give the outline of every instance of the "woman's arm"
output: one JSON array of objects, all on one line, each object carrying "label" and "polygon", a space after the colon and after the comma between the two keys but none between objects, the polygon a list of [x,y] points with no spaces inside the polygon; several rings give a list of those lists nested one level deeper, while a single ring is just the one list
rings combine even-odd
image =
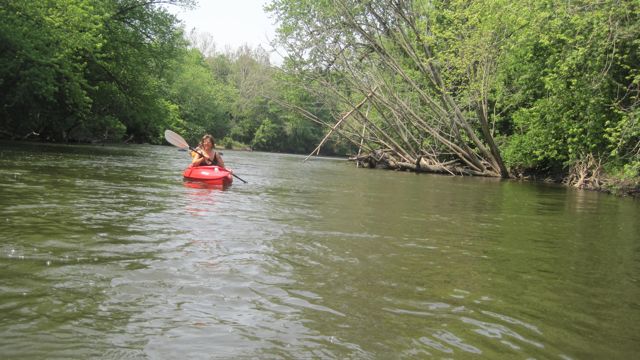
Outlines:
[{"label": "woman's arm", "polygon": [[192,160],[191,166],[199,166],[203,159],[202,157],[196,154]]},{"label": "woman's arm", "polygon": [[219,166],[223,168],[225,167],[224,162],[220,154],[216,151],[214,151],[214,157],[213,162]]},{"label": "woman's arm", "polygon": [[[192,157],[193,155],[191,166],[200,166],[205,159],[203,156],[202,156],[197,152],[192,152]],[[199,149],[195,149],[199,151],[201,150]]]}]

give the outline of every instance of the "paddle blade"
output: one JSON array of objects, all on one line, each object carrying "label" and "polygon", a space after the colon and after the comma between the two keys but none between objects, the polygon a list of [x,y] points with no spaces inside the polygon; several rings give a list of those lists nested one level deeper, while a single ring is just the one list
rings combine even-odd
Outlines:
[{"label": "paddle blade", "polygon": [[165,139],[171,144],[177,147],[186,149],[190,147],[189,146],[187,142],[178,134],[170,130],[166,130],[164,134],[165,135]]}]

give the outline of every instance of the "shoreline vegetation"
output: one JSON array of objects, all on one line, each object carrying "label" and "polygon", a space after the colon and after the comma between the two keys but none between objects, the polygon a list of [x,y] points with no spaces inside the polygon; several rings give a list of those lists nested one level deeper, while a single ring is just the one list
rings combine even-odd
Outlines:
[{"label": "shoreline vegetation", "polygon": [[[640,178],[617,176],[605,173],[602,168],[602,164],[593,158],[589,158],[586,162],[580,162],[567,171],[553,174],[548,172],[529,172],[510,176],[511,179],[537,182],[554,183],[577,189],[602,192],[618,196],[627,196],[640,200]],[[354,162],[357,167],[376,169],[384,169],[396,171],[409,171],[419,173],[430,173],[454,176],[464,176],[464,173],[455,174],[454,169],[448,169],[444,167],[428,163],[422,159],[415,163],[408,163],[392,157],[387,151],[376,151],[373,153],[350,156],[348,160]]]},{"label": "shoreline vegetation", "polygon": [[186,31],[166,7],[195,7],[194,0],[53,0],[45,2],[8,2],[0,10],[0,138],[65,143],[163,143],[163,130],[172,129],[193,144],[204,133],[212,133],[220,146],[261,151],[351,157],[360,166],[467,176],[479,176],[552,181],[575,187],[637,197],[640,178],[640,22],[640,7],[636,0],[599,1],[508,0],[448,1],[332,0],[328,2],[272,0],[264,7],[278,26],[274,43],[285,56],[281,67],[270,64],[267,49],[248,47],[219,51],[213,35]]}]

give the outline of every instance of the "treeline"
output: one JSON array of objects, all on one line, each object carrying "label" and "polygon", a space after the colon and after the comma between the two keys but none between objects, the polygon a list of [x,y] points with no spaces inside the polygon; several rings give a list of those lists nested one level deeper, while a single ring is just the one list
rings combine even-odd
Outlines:
[{"label": "treeline", "polygon": [[[164,129],[178,131],[193,143],[204,133],[212,133],[221,145],[272,151],[304,153],[312,150],[324,133],[321,125],[305,120],[304,116],[279,103],[285,102],[319,110],[326,106],[311,99],[310,95],[287,86],[278,80],[286,76],[280,69],[270,64],[268,55],[264,50],[245,47],[224,53],[215,51],[213,39],[185,33],[175,17],[167,10],[167,6],[194,7],[193,0],[84,0],[14,1],[0,0],[0,138],[67,142],[113,142],[162,143]],[[327,148],[328,152],[339,151],[339,141]]]},{"label": "treeline", "polygon": [[363,165],[445,173],[507,177],[537,175],[560,175],[573,185],[599,187],[606,175],[636,181],[640,176],[640,5],[637,0],[454,0],[273,0],[267,7],[279,24],[277,43],[287,55],[282,66],[272,66],[264,49],[241,48],[225,52],[215,51],[215,38],[185,33],[165,6],[193,6],[193,0],[70,0],[22,1],[0,0],[0,138],[74,142],[100,141],[162,143],[164,129],[176,130],[193,143],[205,132],[212,133],[223,146],[308,154],[318,148],[329,154],[350,154]]},{"label": "treeline", "polygon": [[269,8],[279,21],[279,44],[288,52],[287,69],[308,92],[329,97],[344,116],[335,117],[335,131],[363,152],[357,159],[365,164],[382,164],[387,167],[446,173],[509,177],[535,174],[562,175],[575,186],[600,186],[605,173],[628,179],[639,178],[640,160],[640,5],[637,0],[508,0],[466,1],[432,0],[274,0]]}]

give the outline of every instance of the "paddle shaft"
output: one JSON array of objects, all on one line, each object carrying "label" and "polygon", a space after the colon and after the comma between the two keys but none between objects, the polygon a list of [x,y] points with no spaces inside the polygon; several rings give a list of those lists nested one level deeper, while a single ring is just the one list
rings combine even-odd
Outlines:
[{"label": "paddle shaft", "polygon": [[[229,172],[233,176],[240,180],[244,183],[247,183],[247,181],[241,178],[232,172],[225,168],[223,168],[224,170]],[[192,152],[193,151],[198,154],[204,158],[207,158],[198,150],[189,146],[189,148]]]}]

